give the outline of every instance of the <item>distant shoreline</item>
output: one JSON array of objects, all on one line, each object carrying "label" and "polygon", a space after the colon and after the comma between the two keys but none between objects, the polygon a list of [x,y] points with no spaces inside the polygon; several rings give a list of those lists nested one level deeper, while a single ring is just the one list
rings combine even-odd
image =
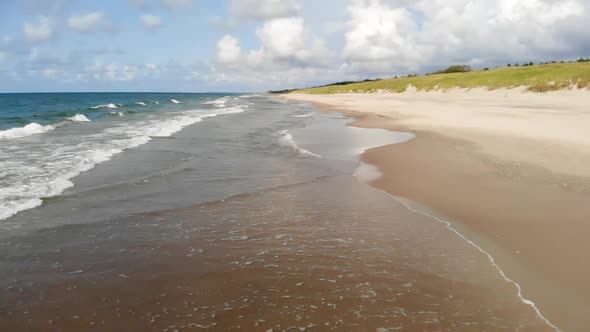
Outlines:
[{"label": "distant shoreline", "polygon": [[425,75],[412,75],[383,79],[369,79],[358,82],[339,82],[311,88],[289,89],[270,92],[275,93],[294,93],[317,94],[352,93],[374,93],[385,92],[402,93],[413,87],[419,91],[447,90],[457,88],[469,89],[474,88],[487,88],[491,90],[505,88],[512,88],[523,87],[530,91],[541,92],[564,90],[573,88],[578,89],[590,89],[590,60],[580,59],[579,62],[555,62],[540,64],[510,65],[498,68],[478,70],[472,70],[466,66],[453,66],[445,70]]},{"label": "distant shoreline", "polygon": [[587,218],[590,214],[590,172],[584,165],[590,165],[590,141],[583,128],[590,120],[586,105],[590,105],[590,95],[585,91],[559,91],[542,94],[526,92],[521,88],[489,91],[484,89],[454,90],[445,93],[408,91],[403,93],[313,95],[309,94],[287,94],[284,98],[314,103],[320,110],[341,112],[358,118],[354,126],[416,132],[417,138],[406,143],[390,145],[370,150],[363,155],[363,160],[377,166],[384,175],[372,185],[394,195],[406,198],[424,205],[468,231],[474,240],[493,256],[501,268],[523,288],[524,296],[532,300],[549,320],[566,331],[583,331],[583,327],[589,326],[590,294],[586,285],[590,272],[590,265],[584,256],[590,249],[586,236],[590,230]]}]

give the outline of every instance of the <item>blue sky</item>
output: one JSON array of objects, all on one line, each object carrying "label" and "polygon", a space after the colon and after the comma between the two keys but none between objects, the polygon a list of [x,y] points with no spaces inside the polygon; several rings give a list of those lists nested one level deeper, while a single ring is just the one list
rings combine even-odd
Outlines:
[{"label": "blue sky", "polygon": [[501,0],[493,2],[481,0],[418,0],[410,2],[401,0],[104,0],[1,0],[0,5],[0,92],[29,91],[255,91],[365,78],[419,73],[453,64],[469,64],[476,67],[500,65],[510,62],[541,61],[589,56],[590,39],[585,22],[590,21],[590,0]]}]

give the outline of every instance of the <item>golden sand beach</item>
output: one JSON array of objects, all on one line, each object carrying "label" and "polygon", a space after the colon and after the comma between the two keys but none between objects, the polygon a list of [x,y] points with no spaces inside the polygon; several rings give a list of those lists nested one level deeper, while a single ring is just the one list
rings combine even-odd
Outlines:
[{"label": "golden sand beach", "polygon": [[590,288],[587,281],[590,276],[590,242],[587,238],[590,227],[590,138],[588,134],[590,95],[587,90],[568,90],[545,93],[526,92],[522,89],[481,89],[420,92],[410,90],[402,93],[348,94],[319,95],[301,94],[286,94],[286,99],[310,102],[323,110],[341,112],[357,118],[354,126],[390,129],[400,131],[414,131],[418,137],[405,143],[385,146],[369,150],[363,156],[364,161],[376,165],[384,175],[372,184],[396,196],[405,198],[431,209],[437,215],[452,222],[453,226],[492,255],[498,265],[508,276],[522,287],[523,296],[534,302],[545,316],[565,331],[585,331],[590,324]]}]

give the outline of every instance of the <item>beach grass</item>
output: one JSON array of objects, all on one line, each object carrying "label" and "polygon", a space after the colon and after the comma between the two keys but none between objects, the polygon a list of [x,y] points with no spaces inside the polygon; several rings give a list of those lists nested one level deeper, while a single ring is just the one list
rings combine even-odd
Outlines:
[{"label": "beach grass", "polygon": [[459,73],[446,73],[386,79],[341,85],[335,85],[295,90],[296,93],[323,94],[361,92],[359,93],[368,93],[381,91],[396,92],[404,92],[410,85],[421,91],[427,91],[439,89],[464,88],[473,88],[486,87],[490,89],[524,87],[536,92],[544,92],[564,89],[576,86],[580,88],[590,88],[590,62],[578,62],[576,63],[556,63],[527,66],[513,66]]}]

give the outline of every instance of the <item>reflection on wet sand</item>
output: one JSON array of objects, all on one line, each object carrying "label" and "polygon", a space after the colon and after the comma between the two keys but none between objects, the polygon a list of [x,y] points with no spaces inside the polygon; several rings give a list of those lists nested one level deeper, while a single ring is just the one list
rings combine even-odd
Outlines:
[{"label": "reflection on wet sand", "polygon": [[[45,237],[47,248],[54,248],[29,259],[37,261],[38,273],[44,275],[43,282],[34,281],[34,271],[28,271],[31,279],[15,281],[3,301],[0,329],[15,330],[25,325],[31,329],[62,330],[190,331],[203,329],[221,331],[242,330],[265,331],[509,331],[551,331],[531,308],[519,300],[513,285],[503,280],[486,258],[442,225],[408,210],[385,194],[360,183],[348,174],[239,196],[186,209],[138,215],[97,227],[104,233],[98,235],[92,225],[68,227]],[[85,239],[77,245],[59,246],[60,236],[78,236]],[[97,239],[87,244],[89,234]]]}]

